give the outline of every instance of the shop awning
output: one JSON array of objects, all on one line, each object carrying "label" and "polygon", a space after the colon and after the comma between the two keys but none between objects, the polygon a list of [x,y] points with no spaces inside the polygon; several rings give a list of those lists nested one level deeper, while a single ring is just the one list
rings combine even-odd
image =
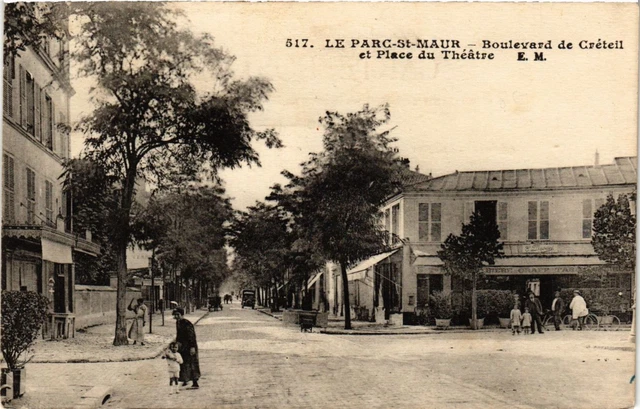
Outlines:
[{"label": "shop awning", "polygon": [[347,271],[348,281],[359,280],[363,280],[366,276],[366,271],[370,268],[374,266],[384,260],[398,251],[397,249],[393,251],[379,254],[371,257],[361,262],[351,269]]},{"label": "shop awning", "polygon": [[307,287],[308,290],[320,277],[323,273],[322,271],[318,273],[308,282]]},{"label": "shop awning", "polygon": [[71,246],[70,246],[43,238],[41,238],[42,254],[42,259],[48,261],[60,264],[73,264],[72,254],[72,250]]}]

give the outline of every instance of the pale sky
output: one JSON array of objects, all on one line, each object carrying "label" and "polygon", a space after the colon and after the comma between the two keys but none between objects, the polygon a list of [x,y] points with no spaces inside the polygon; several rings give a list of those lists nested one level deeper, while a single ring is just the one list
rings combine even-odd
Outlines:
[{"label": "pale sky", "polygon": [[[602,163],[611,163],[614,157],[637,155],[637,4],[595,4],[337,3],[175,3],[186,12],[192,31],[210,33],[223,48],[237,57],[233,70],[240,76],[265,76],[276,88],[262,113],[251,116],[255,128],[276,128],[286,148],[271,151],[256,143],[263,167],[224,170],[221,175],[236,208],[244,208],[267,195],[272,184],[286,182],[279,174],[284,169],[297,172],[309,152],[321,150],[322,132],[317,120],[326,110],[355,111],[365,105],[390,104],[393,131],[401,156],[407,157],[424,172],[437,176],[456,171],[474,170],[555,167],[592,164],[597,149]],[[325,40],[341,38],[349,48],[351,39],[439,39],[459,39],[462,49],[495,53],[495,60],[467,61],[442,59],[439,49],[425,50],[437,53],[436,60],[418,60],[419,49],[389,51],[414,53],[413,60],[361,60],[358,55],[367,49],[325,49]],[[543,50],[546,62],[517,61],[517,50],[482,50],[482,41],[552,41],[553,50]],[[76,81],[76,95],[72,100],[72,119],[77,119],[80,112],[87,112],[87,85]],[[582,50],[577,47],[580,40],[594,42],[623,40],[624,50]],[[315,48],[286,48],[286,39],[306,38]],[[575,43],[572,50],[556,49],[562,39]],[[72,153],[79,152],[83,140],[77,136],[72,140]]]}]

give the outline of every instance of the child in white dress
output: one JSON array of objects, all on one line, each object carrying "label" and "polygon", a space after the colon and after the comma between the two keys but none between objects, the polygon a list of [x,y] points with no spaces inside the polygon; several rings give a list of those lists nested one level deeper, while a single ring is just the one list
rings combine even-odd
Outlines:
[{"label": "child in white dress", "polygon": [[177,342],[171,342],[168,348],[165,352],[162,358],[167,360],[169,376],[170,376],[170,386],[173,386],[171,393],[179,393],[178,384],[180,370],[180,366],[183,362],[182,355],[178,352],[179,346]]}]

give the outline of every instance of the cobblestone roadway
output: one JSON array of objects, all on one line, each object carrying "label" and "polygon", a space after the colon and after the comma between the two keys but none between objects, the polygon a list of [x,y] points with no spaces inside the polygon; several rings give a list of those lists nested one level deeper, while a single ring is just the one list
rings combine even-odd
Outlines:
[{"label": "cobblestone roadway", "polygon": [[[557,351],[544,351],[537,356],[527,349],[534,345],[537,352],[540,341],[557,343],[553,336],[576,336],[569,333],[547,333],[544,339],[522,338],[515,340],[506,334],[498,334],[500,341],[466,339],[461,343],[455,339],[465,338],[466,334],[397,337],[391,336],[359,337],[301,333],[293,327],[283,327],[280,322],[254,311],[234,307],[209,314],[196,328],[200,347],[202,376],[199,390],[183,390],[177,395],[170,395],[164,361],[160,359],[126,364],[126,372],[115,386],[113,400],[106,406],[122,408],[200,408],[204,407],[263,408],[504,408],[525,407],[524,402],[540,407],[598,407],[623,407],[625,402],[629,403],[628,371],[633,371],[633,363],[621,363],[633,358],[633,353],[580,348],[584,355],[603,356],[602,366],[576,367],[575,371],[593,370],[592,375],[585,374],[585,381],[573,386],[562,378],[559,383],[552,371],[561,372],[562,362],[557,360]],[[517,347],[516,356],[502,349],[496,354],[496,346]],[[585,390],[595,393],[586,400],[579,398]],[[544,398],[535,399],[541,388]],[[486,338],[497,335],[471,334]],[[611,359],[604,367],[604,355]],[[528,369],[527,362],[535,362]],[[592,383],[599,389],[589,388]]]}]

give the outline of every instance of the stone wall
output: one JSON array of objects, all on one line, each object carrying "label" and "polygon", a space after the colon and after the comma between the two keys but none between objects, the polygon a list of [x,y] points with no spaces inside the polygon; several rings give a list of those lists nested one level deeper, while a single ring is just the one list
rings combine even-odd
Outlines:
[{"label": "stone wall", "polygon": [[[105,286],[79,285],[75,285],[74,306],[74,310],[76,318],[76,329],[84,328],[96,325],[111,323],[115,323],[116,315],[116,288]],[[131,299],[136,299],[141,297],[140,290],[136,289],[128,288],[125,300],[128,306]],[[128,316],[132,313],[127,312]]]}]

